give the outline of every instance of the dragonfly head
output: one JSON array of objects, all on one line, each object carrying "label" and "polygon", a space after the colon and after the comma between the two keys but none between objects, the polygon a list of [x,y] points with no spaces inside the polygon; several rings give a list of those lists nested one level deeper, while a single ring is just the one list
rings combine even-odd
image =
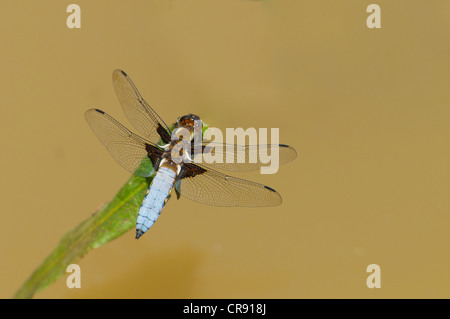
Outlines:
[{"label": "dragonfly head", "polygon": [[210,126],[200,119],[200,117],[196,115],[192,114],[188,114],[181,117],[179,117],[175,126],[176,128],[183,127],[187,129],[191,132],[196,131],[202,135],[202,137],[205,132]]},{"label": "dragonfly head", "polygon": [[177,123],[179,127],[191,127],[193,128],[195,124],[195,121],[200,121],[201,124],[201,122],[200,117],[196,115],[192,114],[187,114],[189,115],[185,115],[179,118],[178,119]]}]

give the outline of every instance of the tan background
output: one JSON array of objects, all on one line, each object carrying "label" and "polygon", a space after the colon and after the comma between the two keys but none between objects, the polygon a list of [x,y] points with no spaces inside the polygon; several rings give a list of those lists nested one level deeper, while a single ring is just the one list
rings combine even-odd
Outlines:
[{"label": "tan background", "polygon": [[[450,1],[377,1],[382,11],[382,29],[368,30],[366,7],[371,1],[77,1],[82,11],[82,29],[72,31],[66,27],[68,1],[3,1],[0,15],[2,75],[0,79],[1,152],[0,297],[9,298],[55,246],[63,234],[91,215],[94,209],[111,198],[130,175],[113,160],[86,124],[83,114],[89,107],[100,107],[131,128],[112,89],[111,74],[116,67],[128,72],[144,96],[168,123],[191,111],[217,127],[280,127],[280,142],[294,146],[300,157],[281,168],[276,176],[245,173],[238,175],[273,187],[281,193],[284,201],[281,207],[257,209],[208,207],[186,199],[170,200],[157,224],[137,242],[133,231],[87,255],[81,262],[82,288],[69,290],[63,277],[35,297],[42,298],[336,298],[449,297],[450,232],[449,173],[450,58]],[[366,266],[373,263],[381,265],[382,289],[366,288]]]}]

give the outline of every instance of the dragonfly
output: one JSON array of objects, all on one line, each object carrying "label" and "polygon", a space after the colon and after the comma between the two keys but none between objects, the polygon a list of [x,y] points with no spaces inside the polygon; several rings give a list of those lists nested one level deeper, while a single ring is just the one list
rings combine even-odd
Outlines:
[{"label": "dragonfly", "polygon": [[[174,190],[178,199],[182,196],[204,204],[216,206],[264,207],[281,205],[282,200],[280,194],[272,188],[261,184],[227,175],[217,170],[241,172],[257,170],[264,164],[259,161],[248,161],[261,149],[279,152],[279,164],[284,164],[296,158],[297,154],[294,148],[284,144],[234,145],[228,148],[226,144],[221,147],[214,148],[215,152],[223,152],[223,158],[229,156],[235,161],[204,163],[196,162],[188,152],[173,152],[174,148],[184,139],[192,138],[192,134],[178,137],[177,133],[181,128],[191,133],[196,123],[202,120],[197,115],[189,114],[183,116],[170,128],[143,98],[128,75],[123,70],[113,70],[113,87],[125,114],[134,127],[142,136],[135,134],[101,109],[89,109],[85,114],[85,118],[93,131],[115,160],[122,166],[133,174],[143,177],[153,177],[139,209],[136,224],[136,239],[138,239],[151,228],[158,218]],[[202,141],[201,146],[203,151],[208,152],[208,141]],[[184,157],[182,162],[174,154]]]}]

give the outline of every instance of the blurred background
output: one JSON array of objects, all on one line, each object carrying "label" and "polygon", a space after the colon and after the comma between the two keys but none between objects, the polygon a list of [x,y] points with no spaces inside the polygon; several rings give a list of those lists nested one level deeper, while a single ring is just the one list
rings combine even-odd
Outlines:
[{"label": "blurred background", "polygon": [[[200,115],[207,123],[222,129],[229,127],[280,128],[280,143],[292,145],[298,152],[298,159],[281,167],[276,175],[261,175],[257,172],[233,175],[274,187],[284,197],[282,206],[258,209],[209,207],[186,199],[170,200],[155,226],[137,242],[133,230],[116,240],[90,252],[80,263],[82,289],[67,289],[65,276],[34,297],[44,298],[450,298],[449,264],[450,190],[449,160],[450,156],[450,40],[449,1],[376,1],[381,8],[381,29],[369,29],[366,24],[368,1],[216,1],[200,0],[178,1],[76,1],[81,8],[81,29],[68,29],[66,8],[71,1],[3,1],[0,14],[2,75],[0,79],[1,157],[0,298],[10,298],[55,247],[63,234],[90,216],[95,209],[110,200],[130,176],[114,160],[86,124],[83,112],[92,107],[103,109],[131,129],[113,91],[111,73],[118,67],[128,72],[142,94],[167,123],[188,112]],[[381,289],[368,289],[366,266],[374,263],[381,267]]]}]

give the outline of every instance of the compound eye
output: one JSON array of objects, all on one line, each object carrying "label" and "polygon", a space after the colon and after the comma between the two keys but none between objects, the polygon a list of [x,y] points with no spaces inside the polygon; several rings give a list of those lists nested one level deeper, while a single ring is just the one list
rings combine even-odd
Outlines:
[{"label": "compound eye", "polygon": [[196,120],[200,120],[201,119],[197,116],[192,114],[182,116],[179,120],[179,122],[181,126],[187,126],[194,127],[195,123]]}]

